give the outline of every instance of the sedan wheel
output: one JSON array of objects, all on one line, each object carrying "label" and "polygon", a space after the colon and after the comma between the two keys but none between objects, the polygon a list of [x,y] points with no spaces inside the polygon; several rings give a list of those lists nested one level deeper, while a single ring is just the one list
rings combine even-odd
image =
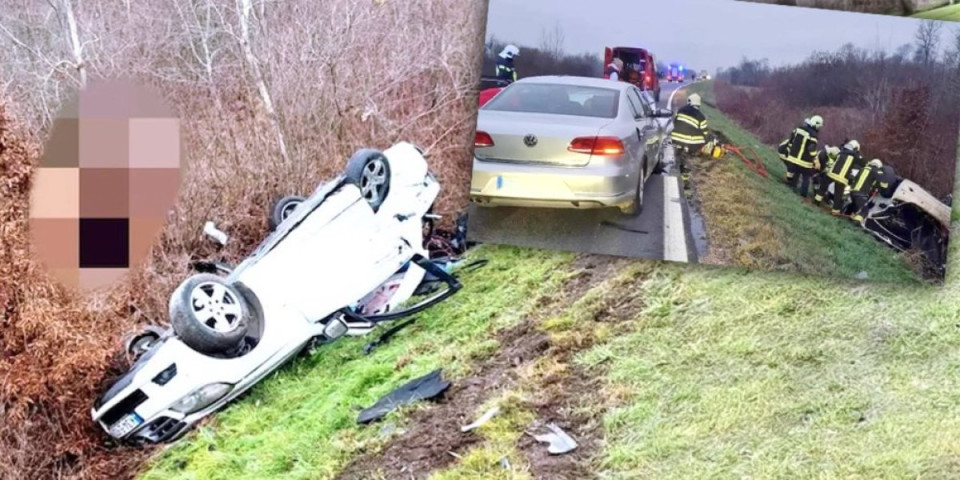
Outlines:
[{"label": "sedan wheel", "polygon": [[362,196],[376,212],[389,194],[391,175],[390,163],[382,152],[372,149],[362,149],[355,153],[348,162],[345,174],[348,180],[355,184],[360,190]]},{"label": "sedan wheel", "polygon": [[237,289],[222,278],[211,274],[198,274],[189,278],[181,284],[171,297],[170,304],[170,317],[174,330],[188,346],[204,353],[222,353],[236,347],[246,334],[251,314],[247,301]]}]

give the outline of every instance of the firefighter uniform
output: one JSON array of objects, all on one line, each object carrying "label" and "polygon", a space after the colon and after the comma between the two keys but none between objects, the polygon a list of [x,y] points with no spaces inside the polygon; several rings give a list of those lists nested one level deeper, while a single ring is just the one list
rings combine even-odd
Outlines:
[{"label": "firefighter uniform", "polygon": [[682,173],[687,170],[687,156],[694,156],[701,151],[708,141],[709,131],[706,117],[699,108],[700,100],[698,95],[693,94],[687,104],[678,111],[674,119],[671,139],[675,149],[678,165]]},{"label": "firefighter uniform", "polygon": [[891,165],[884,165],[878,175],[877,184],[878,194],[888,198],[892,196],[895,190],[899,185],[899,178]]},{"label": "firefighter uniform", "polygon": [[832,167],[838,156],[840,151],[839,147],[827,146],[818,154],[818,160],[819,166],[815,165],[817,167],[815,172],[811,178],[811,187],[815,193],[819,191],[820,184],[826,181],[826,172]]},{"label": "firefighter uniform", "polygon": [[807,196],[811,178],[817,170],[820,155],[816,128],[808,124],[804,124],[794,129],[789,138],[781,143],[778,150],[787,168],[785,180],[788,185],[803,197]]},{"label": "firefighter uniform", "polygon": [[849,185],[851,173],[855,166],[862,164],[862,158],[859,152],[859,148],[853,149],[847,146],[843,148],[831,168],[826,171],[825,177],[821,183],[814,200],[819,204],[827,194],[830,185],[834,186],[832,214],[839,215],[843,206],[843,196],[845,188]]},{"label": "firefighter uniform", "polygon": [[874,187],[876,187],[882,165],[879,160],[873,160],[861,169],[851,186],[852,216],[852,220],[858,222],[862,222],[867,202]]},{"label": "firefighter uniform", "polygon": [[499,57],[496,66],[496,77],[499,79],[513,82],[517,80],[517,74],[516,69],[513,64],[513,57]]}]

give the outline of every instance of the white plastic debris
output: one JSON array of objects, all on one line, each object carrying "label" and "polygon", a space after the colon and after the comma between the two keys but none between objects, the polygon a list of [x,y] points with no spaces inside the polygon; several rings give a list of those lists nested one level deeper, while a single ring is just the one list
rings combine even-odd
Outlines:
[{"label": "white plastic debris", "polygon": [[495,406],[486,411],[482,416],[472,423],[468,425],[460,427],[462,432],[467,432],[474,429],[479,427],[488,422],[491,418],[499,413],[500,409]]},{"label": "white plastic debris", "polygon": [[576,449],[578,445],[574,439],[556,425],[551,423],[546,427],[553,432],[541,435],[533,435],[538,442],[545,443],[549,443],[548,452],[554,455],[564,454]]},{"label": "white plastic debris", "polygon": [[228,237],[226,233],[216,228],[215,224],[211,221],[207,221],[204,226],[203,232],[207,235],[213,238],[218,241],[221,245],[225,245],[228,239]]}]

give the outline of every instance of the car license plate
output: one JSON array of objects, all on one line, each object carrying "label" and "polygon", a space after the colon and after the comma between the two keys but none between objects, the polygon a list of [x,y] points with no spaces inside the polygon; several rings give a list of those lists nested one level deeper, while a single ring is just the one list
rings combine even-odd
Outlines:
[{"label": "car license plate", "polygon": [[115,437],[119,438],[126,435],[141,425],[144,421],[142,417],[135,413],[131,413],[110,427],[110,434]]}]

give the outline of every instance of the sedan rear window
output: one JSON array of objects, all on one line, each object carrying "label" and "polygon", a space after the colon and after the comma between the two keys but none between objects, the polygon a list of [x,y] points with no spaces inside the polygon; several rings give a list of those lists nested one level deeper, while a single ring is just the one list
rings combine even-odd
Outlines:
[{"label": "sedan rear window", "polygon": [[516,83],[505,89],[484,106],[483,110],[552,114],[605,118],[617,118],[620,91],[612,89],[554,84]]}]

